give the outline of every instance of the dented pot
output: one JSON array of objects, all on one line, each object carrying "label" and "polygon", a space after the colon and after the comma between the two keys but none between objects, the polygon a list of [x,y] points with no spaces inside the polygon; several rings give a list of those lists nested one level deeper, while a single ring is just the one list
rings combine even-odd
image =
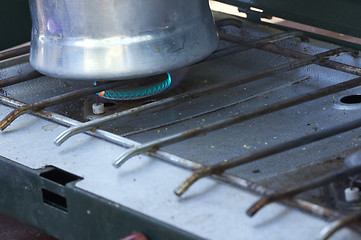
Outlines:
[{"label": "dented pot", "polygon": [[215,27],[210,9],[207,0],[154,0],[150,1],[118,0],[29,0],[33,25],[30,58],[32,66],[41,73],[58,78],[115,80],[134,78],[158,74],[183,67],[196,62],[207,56],[215,50],[218,41]]}]

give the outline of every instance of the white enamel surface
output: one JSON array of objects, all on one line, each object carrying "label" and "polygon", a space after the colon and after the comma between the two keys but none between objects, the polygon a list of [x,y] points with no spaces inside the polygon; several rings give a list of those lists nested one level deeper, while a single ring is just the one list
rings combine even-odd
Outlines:
[{"label": "white enamel surface", "polygon": [[[118,146],[83,134],[73,137],[60,147],[56,147],[51,141],[65,128],[53,123],[28,115],[24,115],[15,121],[10,127],[0,134],[0,155],[34,169],[49,165],[55,166],[85,178],[77,184],[79,188],[155,218],[205,238],[212,239],[315,239],[327,222],[317,218],[277,204],[272,204],[261,211],[253,218],[246,217],[245,211],[258,197],[247,192],[209,179],[201,180],[190,189],[183,198],[176,197],[172,191],[191,173],[182,169],[145,156],[137,156],[117,170],[112,165],[113,160],[126,149]],[[358,235],[348,230],[343,230],[335,235],[332,239],[359,239]],[[0,105],[0,117],[2,118],[12,109]]]}]

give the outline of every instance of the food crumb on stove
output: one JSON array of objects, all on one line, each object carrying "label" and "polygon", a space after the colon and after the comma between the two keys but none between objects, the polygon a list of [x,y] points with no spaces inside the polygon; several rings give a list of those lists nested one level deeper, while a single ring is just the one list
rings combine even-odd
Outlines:
[{"label": "food crumb on stove", "polygon": [[212,146],[209,147],[214,148],[216,147],[212,145]]},{"label": "food crumb on stove", "polygon": [[316,132],[318,129],[316,126],[312,126],[312,129]]},{"label": "food crumb on stove", "polygon": [[157,133],[160,133],[161,131],[162,130],[157,130]]},{"label": "food crumb on stove", "polygon": [[268,145],[268,142],[263,143],[266,145]]},{"label": "food crumb on stove", "polygon": [[310,133],[306,132],[305,131],[304,135],[308,135]]},{"label": "food crumb on stove", "polygon": [[243,148],[250,149],[250,146],[249,146],[245,144],[243,147]]},{"label": "food crumb on stove", "polygon": [[254,170],[251,172],[255,174],[262,172],[258,169]]}]

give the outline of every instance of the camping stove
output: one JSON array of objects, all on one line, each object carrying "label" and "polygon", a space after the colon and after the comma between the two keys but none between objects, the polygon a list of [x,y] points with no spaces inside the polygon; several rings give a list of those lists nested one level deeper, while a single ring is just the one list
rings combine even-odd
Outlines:
[{"label": "camping stove", "polygon": [[[214,12],[220,42],[217,50],[204,60],[185,68],[146,79],[102,82],[61,79],[45,76],[33,70],[28,60],[28,45],[0,52],[0,115],[1,119],[0,148],[0,211],[61,239],[119,239],[133,232],[140,232],[150,239],[313,239],[319,235],[324,240],[341,227],[350,227],[334,235],[332,239],[357,239],[361,228],[359,208],[361,202],[355,193],[357,176],[361,171],[361,166],[344,167],[344,160],[360,148],[361,70],[361,63],[357,50],[308,37],[307,33],[291,30],[282,30],[222,13]],[[102,96],[107,92],[120,96],[124,89],[136,89],[144,93],[141,98],[123,99]],[[104,113],[94,114],[91,106],[96,103],[104,104]],[[145,95],[153,82],[159,93]],[[350,189],[354,198],[346,202],[345,189]],[[335,221],[331,226],[327,221]]]}]

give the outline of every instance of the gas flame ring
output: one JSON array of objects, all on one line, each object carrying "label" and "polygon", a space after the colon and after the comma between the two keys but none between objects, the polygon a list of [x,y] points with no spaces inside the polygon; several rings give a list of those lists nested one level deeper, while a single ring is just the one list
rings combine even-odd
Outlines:
[{"label": "gas flame ring", "polygon": [[[172,80],[171,76],[168,72],[167,74],[167,78],[164,80],[158,81],[142,87],[133,89],[120,89],[122,88],[111,90],[106,90],[96,94],[98,95],[98,96],[105,99],[112,100],[131,100],[143,98],[158,94],[159,93],[167,89],[171,84]],[[97,85],[96,81],[93,85]]]}]

